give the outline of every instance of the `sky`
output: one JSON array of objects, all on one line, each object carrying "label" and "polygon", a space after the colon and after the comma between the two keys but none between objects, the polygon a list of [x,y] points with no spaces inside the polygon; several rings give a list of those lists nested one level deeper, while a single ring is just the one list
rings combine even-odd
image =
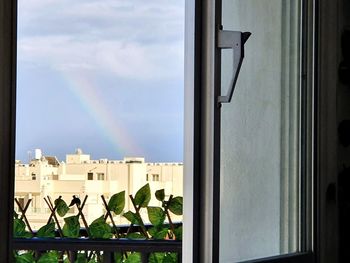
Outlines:
[{"label": "sky", "polygon": [[17,100],[16,147],[16,159],[26,162],[34,155],[34,149],[40,148],[44,155],[55,155],[61,160],[65,160],[65,154],[74,152],[78,147],[95,159],[105,158],[112,159],[121,159],[127,156],[141,156],[152,162],[161,161],[183,161],[183,114],[184,94],[183,90],[184,36],[184,0],[64,0],[19,0],[18,7]]}]

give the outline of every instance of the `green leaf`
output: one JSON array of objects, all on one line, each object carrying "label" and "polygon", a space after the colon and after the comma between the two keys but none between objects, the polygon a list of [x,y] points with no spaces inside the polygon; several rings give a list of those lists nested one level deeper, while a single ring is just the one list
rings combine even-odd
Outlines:
[{"label": "green leaf", "polygon": [[154,252],[156,253],[151,253],[149,257],[149,263],[162,263],[165,256],[165,253],[163,252]]},{"label": "green leaf", "polygon": [[126,237],[126,238],[131,239],[140,239],[144,240],[146,239],[144,235],[140,233],[136,232],[131,232],[133,233],[129,233]]},{"label": "green leaf", "polygon": [[31,238],[33,235],[25,230],[26,226],[26,225],[23,220],[19,219],[14,219],[13,224],[13,236],[16,238]]},{"label": "green leaf", "polygon": [[136,205],[143,207],[147,207],[151,199],[151,196],[150,187],[148,183],[145,185],[140,189],[137,192],[134,199]]},{"label": "green leaf", "polygon": [[28,252],[20,255],[16,255],[15,258],[15,262],[18,263],[35,263],[35,258],[34,260],[33,254],[32,252]]},{"label": "green leaf", "polygon": [[57,214],[61,217],[65,216],[69,210],[69,208],[65,201],[62,199],[59,198],[54,201],[56,208]]},{"label": "green leaf", "polygon": [[122,263],[123,261],[123,254],[120,252],[115,252],[114,255],[114,263]]},{"label": "green leaf", "polygon": [[88,263],[98,263],[99,262],[96,257],[96,251],[95,253],[89,261],[85,261]]},{"label": "green leaf", "polygon": [[173,232],[174,232],[176,239],[177,240],[182,240],[182,226],[178,226],[180,227],[175,228]]},{"label": "green leaf", "polygon": [[14,237],[21,237],[22,235],[25,231],[26,226],[23,220],[19,219],[14,219],[13,224],[13,233]]},{"label": "green leaf", "polygon": [[177,257],[178,259],[177,254],[178,253],[166,253],[162,263],[176,263],[178,262]]},{"label": "green leaf", "polygon": [[94,220],[91,224],[100,224],[105,223],[105,220],[103,215]]},{"label": "green leaf", "polygon": [[133,224],[137,223],[135,222],[136,214],[130,211],[127,212],[122,215],[129,221]]},{"label": "green leaf", "polygon": [[74,263],[87,263],[87,258],[85,253],[79,253],[78,252],[77,257]]},{"label": "green leaf", "polygon": [[24,238],[32,238],[33,236],[33,234],[27,231],[25,231],[22,236]]},{"label": "green leaf", "polygon": [[158,226],[162,225],[165,219],[165,213],[162,208],[158,207],[147,207],[148,215],[148,217],[150,221],[154,226]]},{"label": "green leaf", "polygon": [[164,189],[160,189],[162,190],[157,190],[155,193],[156,199],[160,201],[164,201],[165,197],[165,193]]},{"label": "green leaf", "polygon": [[75,238],[79,237],[80,225],[79,220],[79,216],[69,216],[71,217],[64,218],[65,224],[62,229],[63,233],[64,236],[67,237],[71,238]]},{"label": "green leaf", "polygon": [[122,192],[115,194],[111,197],[108,203],[108,208],[116,214],[118,215],[121,214],[125,206],[125,191],[122,191]]},{"label": "green leaf", "polygon": [[141,261],[141,254],[139,253],[135,253],[137,252],[129,254],[127,259],[126,259],[124,263],[140,263]]},{"label": "green leaf", "polygon": [[38,263],[57,263],[58,261],[58,253],[55,251],[50,251],[52,252],[45,253],[41,256],[37,262]]},{"label": "green leaf", "polygon": [[148,230],[150,231],[148,231],[151,236],[155,239],[161,240],[165,239],[165,238],[168,233],[168,228],[157,227],[153,227]]},{"label": "green leaf", "polygon": [[113,236],[112,232],[112,228],[105,222],[103,214],[102,216],[98,218],[91,223],[89,227],[90,235],[91,238],[102,238],[106,239],[114,237]]},{"label": "green leaf", "polygon": [[41,227],[37,232],[37,237],[55,237],[55,223],[53,222],[51,223],[50,223]]},{"label": "green leaf", "polygon": [[15,210],[13,213],[14,218],[17,219],[18,219],[19,216],[18,213],[17,214]]},{"label": "green leaf", "polygon": [[156,253],[151,253],[149,257],[149,263],[177,263],[177,254],[175,253],[171,253],[165,252],[167,253],[161,252],[154,252]]},{"label": "green leaf", "polygon": [[127,219],[127,220],[131,222],[131,224],[142,225],[142,220],[137,214],[130,211],[127,212],[122,215]]},{"label": "green leaf", "polygon": [[178,197],[172,198],[169,203],[168,205],[168,209],[173,213],[176,215],[182,215],[183,211],[183,198],[179,196]]}]

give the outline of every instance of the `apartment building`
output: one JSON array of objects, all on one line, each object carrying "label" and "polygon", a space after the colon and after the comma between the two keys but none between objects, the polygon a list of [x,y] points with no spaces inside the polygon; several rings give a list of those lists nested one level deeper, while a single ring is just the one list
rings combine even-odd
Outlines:
[{"label": "apartment building", "polygon": [[[74,194],[82,199],[88,196],[86,203],[83,210],[88,222],[92,221],[103,214],[105,210],[101,196],[102,194],[107,200],[114,194],[125,190],[126,198],[131,194],[135,195],[138,189],[149,182],[152,194],[151,205],[160,205],[154,196],[155,191],[159,189],[164,189],[167,196],[171,194],[182,197],[183,163],[151,163],[145,162],[145,158],[139,157],[127,157],[122,160],[110,160],[106,159],[92,160],[89,154],[85,154],[81,149],[77,149],[75,153],[66,155],[66,161],[60,161],[54,156],[49,156],[43,155],[39,149],[36,149],[34,158],[27,165],[16,160],[15,169],[15,196],[23,208],[30,198],[32,201],[26,214],[33,229],[37,229],[46,223],[50,215],[50,211],[43,198],[48,196],[53,200],[61,196],[69,204]],[[126,219],[118,215],[115,219],[117,224],[122,224],[127,223]],[[134,210],[130,200],[126,202],[125,211]],[[76,207],[72,207],[68,213],[75,215],[78,211]],[[14,207],[18,210],[17,205]]]}]

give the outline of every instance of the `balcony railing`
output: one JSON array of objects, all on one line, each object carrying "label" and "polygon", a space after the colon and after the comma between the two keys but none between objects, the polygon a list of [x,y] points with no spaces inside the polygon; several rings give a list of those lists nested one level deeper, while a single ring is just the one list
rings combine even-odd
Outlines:
[{"label": "balcony railing", "polygon": [[[176,263],[181,262],[182,238],[182,223],[175,223],[170,215],[182,215],[182,197],[165,196],[164,188],[156,191],[155,196],[162,206],[150,206],[151,194],[150,185],[146,184],[136,192],[135,196],[128,195],[135,211],[124,212],[126,200],[124,191],[114,194],[107,203],[105,196],[101,195],[104,211],[102,215],[96,219],[89,225],[83,212],[88,196],[87,194],[82,200],[74,194],[69,206],[60,195],[55,201],[48,196],[43,198],[50,210],[50,214],[47,220],[47,224],[43,226],[37,231],[32,228],[26,214],[29,210],[32,199],[28,199],[26,203],[15,198],[15,202],[20,212],[14,214],[14,233],[13,248],[16,261],[25,262],[74,262],[123,263],[169,262]],[[128,225],[117,225],[113,216],[122,216],[130,222]],[[77,209],[77,215],[67,216],[67,212],[73,207]],[[144,218],[148,218],[150,223],[144,222]],[[65,222],[62,228],[62,218]],[[85,228],[80,228],[82,223]]]},{"label": "balcony railing", "polygon": [[114,252],[127,252],[129,251],[141,253],[141,263],[149,263],[149,255],[154,252],[173,252],[177,253],[177,262],[181,262],[181,258],[182,242],[174,240],[140,240],[118,239],[101,240],[91,239],[81,239],[59,238],[33,238],[31,239],[14,239],[13,246],[14,250],[33,250],[38,252],[41,251],[53,250],[58,251],[69,251],[70,258],[71,262],[75,262],[76,255],[77,251],[98,251],[102,252],[103,263],[110,263],[114,262]]},{"label": "balcony railing", "polygon": [[[114,254],[116,252],[124,253],[129,252],[139,252],[141,255],[141,259],[140,263],[148,263],[151,254],[157,252],[170,252],[178,254],[176,262],[182,262],[182,241],[178,240],[132,240],[123,238],[117,239],[100,239],[78,238],[60,238],[58,231],[55,238],[13,238],[13,249],[16,250],[35,251],[36,256],[46,251],[60,251],[68,252],[70,262],[75,262],[78,251],[94,251],[101,253],[101,262],[106,263],[115,263]],[[126,233],[129,227],[128,225],[117,226],[120,233]],[[86,230],[83,227],[80,231],[80,236],[87,236]],[[183,223],[175,223],[174,226],[181,226]],[[153,226],[148,224],[144,226],[148,229]],[[133,231],[139,231],[136,226]]]}]

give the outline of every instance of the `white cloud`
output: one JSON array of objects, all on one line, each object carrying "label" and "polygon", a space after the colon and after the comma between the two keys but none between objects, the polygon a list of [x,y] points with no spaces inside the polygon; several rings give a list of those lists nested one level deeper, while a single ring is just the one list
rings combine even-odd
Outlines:
[{"label": "white cloud", "polygon": [[19,5],[19,27],[18,50],[19,64],[25,66],[37,65],[52,68],[63,71],[76,69],[108,72],[124,78],[159,79],[181,77],[183,65],[183,16],[184,10],[183,1],[173,0],[156,0],[152,1],[136,0],[77,0],[73,1],[63,0],[20,0]]},{"label": "white cloud", "polygon": [[99,0],[95,1],[81,0],[70,1],[64,0],[57,1],[49,0],[23,0],[19,2],[19,27],[23,35],[74,35],[83,38],[88,38],[99,37],[117,39],[127,39],[135,41],[142,41],[146,40],[153,41],[168,39],[177,39],[182,36],[183,32],[184,7],[183,1],[175,0],[156,0],[152,1],[136,0],[107,0],[103,1]]},{"label": "white cloud", "polygon": [[119,77],[137,79],[153,79],[157,80],[161,79],[182,77],[183,57],[182,51],[183,49],[183,42],[176,42],[167,44],[161,43],[153,43],[149,45],[143,45],[139,43],[118,41],[109,41],[101,40],[97,42],[79,41],[67,37],[55,36],[49,37],[34,37],[21,40],[18,44],[18,51],[19,63],[26,65],[31,66],[33,61],[42,67],[50,67],[60,71],[73,70],[75,69],[111,73]]}]

